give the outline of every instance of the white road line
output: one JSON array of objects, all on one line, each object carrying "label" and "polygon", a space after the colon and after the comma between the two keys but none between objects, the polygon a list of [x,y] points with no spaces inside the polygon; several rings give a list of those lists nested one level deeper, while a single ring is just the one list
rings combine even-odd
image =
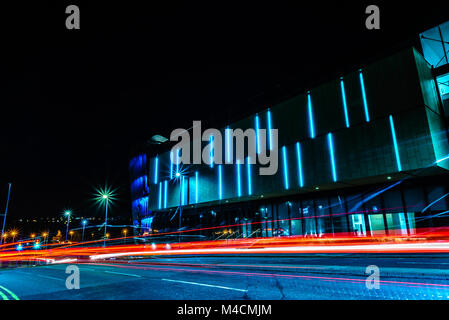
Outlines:
[{"label": "white road line", "polygon": [[164,281],[183,283],[186,284],[198,285],[201,286],[218,288],[222,289],[238,291],[243,292],[247,292],[248,290],[241,289],[235,288],[226,287],[222,286],[213,285],[201,283],[191,282],[178,280],[166,279],[160,279]]},{"label": "white road line", "polygon": [[65,281],[65,279],[58,278],[50,276],[43,275],[31,273],[26,272],[22,272],[16,271],[18,273],[25,274],[32,277],[36,276],[38,277],[50,279],[55,280]]},{"label": "white road line", "polygon": [[115,274],[127,276],[140,278],[143,276],[132,274],[124,273],[109,271],[103,271],[106,273]]}]

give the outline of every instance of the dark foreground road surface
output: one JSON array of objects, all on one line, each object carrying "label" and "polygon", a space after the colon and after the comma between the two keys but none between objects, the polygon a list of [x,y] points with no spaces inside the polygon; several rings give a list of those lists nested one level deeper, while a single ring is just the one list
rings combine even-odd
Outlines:
[{"label": "dark foreground road surface", "polygon": [[[74,264],[80,269],[80,290],[70,290],[66,289],[66,272],[67,264],[9,269],[0,269],[0,300],[29,299],[84,299],[88,300],[107,299],[200,299],[204,300],[223,299],[349,299],[405,299],[445,300],[449,299],[449,255],[384,255],[329,254],[325,255],[310,254],[301,256],[259,256],[161,257],[149,259],[97,261],[93,264],[87,263]],[[377,266],[380,272],[379,289],[369,289],[366,285],[367,276],[366,268],[371,265]]]}]

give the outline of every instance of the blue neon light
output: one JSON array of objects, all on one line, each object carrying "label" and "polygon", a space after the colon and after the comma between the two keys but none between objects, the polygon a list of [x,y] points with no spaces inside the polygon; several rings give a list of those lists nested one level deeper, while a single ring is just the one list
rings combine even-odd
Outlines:
[{"label": "blue neon light", "polygon": [[285,189],[289,189],[288,169],[287,158],[286,151],[286,147],[284,146],[282,149],[283,158],[284,180],[284,185]]},{"label": "blue neon light", "polygon": [[237,179],[238,197],[241,197],[241,176],[240,165],[241,165],[239,160],[237,160]]},{"label": "blue neon light", "polygon": [[169,175],[171,180],[173,177],[173,159],[172,161],[173,157],[173,151],[170,151],[170,171]]},{"label": "blue neon light", "polygon": [[155,160],[154,175],[154,184],[157,184],[158,182],[158,156],[156,156]]},{"label": "blue neon light", "polygon": [[214,137],[212,134],[210,137],[210,167],[213,168],[214,166]]},{"label": "blue neon light", "polygon": [[218,180],[219,188],[219,198],[221,201],[222,197],[222,167],[220,164],[218,167],[218,174],[219,182]]},{"label": "blue neon light", "polygon": [[251,170],[250,157],[247,157],[247,170],[248,186],[248,195],[252,195],[252,189],[251,174]]},{"label": "blue neon light", "polygon": [[363,101],[364,107],[365,116],[366,122],[369,122],[370,120],[368,109],[368,105],[367,101],[365,88],[363,76],[362,72],[360,69],[359,74],[360,82],[362,94]]},{"label": "blue neon light", "polygon": [[181,204],[184,205],[184,198],[185,194],[184,187],[184,182],[185,178],[186,177],[182,176],[181,181]]},{"label": "blue neon light", "polygon": [[346,97],[344,83],[343,78],[341,78],[340,82],[342,98],[345,119],[346,127],[349,128],[350,126],[348,114]]},{"label": "blue neon light", "polygon": [[195,202],[198,203],[198,191],[199,187],[198,180],[198,172],[195,172]]},{"label": "blue neon light", "polygon": [[399,151],[396,135],[394,123],[392,115],[389,116],[390,126],[392,136],[396,159],[398,171],[402,171],[402,169]]},{"label": "blue neon light", "polygon": [[167,180],[165,180],[164,183],[164,208],[167,208],[167,196],[168,198],[167,191]]},{"label": "blue neon light", "polygon": [[310,92],[308,92],[308,108],[309,124],[309,128],[310,136],[312,139],[315,138],[315,131],[313,114],[313,110],[311,98]]},{"label": "blue neon light", "polygon": [[259,117],[256,113],[255,120],[255,124],[256,136],[256,140],[257,154],[260,154],[260,144],[259,131],[260,127],[259,122]]},{"label": "blue neon light", "polygon": [[162,182],[159,182],[159,192],[158,205],[158,209],[161,209],[162,203]]},{"label": "blue neon light", "polygon": [[298,168],[298,172],[299,186],[302,187],[304,186],[303,178],[302,163],[301,147],[299,142],[297,142],[296,145],[297,160]]},{"label": "blue neon light", "polygon": [[336,182],[337,180],[337,176],[336,169],[334,152],[333,137],[332,133],[329,133],[327,137],[328,139],[328,145],[330,156],[330,160],[331,164],[333,181]]},{"label": "blue neon light", "polygon": [[176,176],[179,172],[179,168],[180,162],[179,160],[180,156],[180,151],[178,148],[176,151]]},{"label": "blue neon light", "polygon": [[269,109],[267,112],[267,125],[268,135],[269,149],[272,150],[273,150],[272,141],[271,135],[272,125],[271,111]]},{"label": "blue neon light", "polygon": [[231,154],[230,150],[231,140],[230,134],[231,130],[228,125],[226,132],[226,155],[227,163],[231,163]]}]

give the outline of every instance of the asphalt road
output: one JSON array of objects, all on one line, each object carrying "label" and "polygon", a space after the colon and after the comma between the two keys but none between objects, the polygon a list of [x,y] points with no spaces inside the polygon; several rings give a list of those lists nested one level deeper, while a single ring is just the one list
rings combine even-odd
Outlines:
[{"label": "asphalt road", "polygon": [[[0,269],[0,299],[43,300],[75,299],[88,300],[132,299],[185,300],[275,299],[299,299],[303,300],[318,299],[401,299],[449,300],[449,255],[361,255],[345,254],[323,255],[311,254],[303,256],[292,256],[196,257],[163,257],[141,260],[116,260],[76,264],[80,271],[80,289],[69,290],[66,286],[66,272],[67,264],[9,269]],[[366,285],[366,266],[376,265],[379,269],[379,289],[368,289]]]}]

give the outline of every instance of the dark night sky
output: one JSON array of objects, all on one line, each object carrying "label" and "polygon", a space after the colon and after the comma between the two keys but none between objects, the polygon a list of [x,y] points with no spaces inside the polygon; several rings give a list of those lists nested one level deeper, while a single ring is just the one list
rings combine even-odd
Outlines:
[{"label": "dark night sky", "polygon": [[[93,1],[85,2],[38,1],[31,5],[23,3],[12,6],[2,6],[0,21],[2,57],[0,61],[1,150],[0,167],[0,210],[4,209],[8,181],[13,183],[10,216],[56,216],[65,208],[73,208],[75,214],[96,215],[91,203],[93,188],[107,183],[118,188],[120,201],[112,212],[120,214],[130,212],[127,163],[132,145],[159,133],[166,136],[176,127],[190,127],[192,120],[202,120],[213,126],[222,127],[228,120],[237,119],[304,90],[311,86],[359,67],[372,60],[395,51],[417,39],[417,33],[449,19],[447,5],[426,3],[426,7],[413,7],[412,2],[396,1],[394,6],[377,2],[381,9],[381,31],[367,31],[364,26],[366,2],[320,2],[313,6],[298,4],[294,6],[263,6],[255,2],[249,7],[223,2],[216,6],[168,3],[164,6],[141,6],[142,1],[117,3]],[[79,4],[81,12],[81,30],[65,30],[65,7],[69,4]]]}]

